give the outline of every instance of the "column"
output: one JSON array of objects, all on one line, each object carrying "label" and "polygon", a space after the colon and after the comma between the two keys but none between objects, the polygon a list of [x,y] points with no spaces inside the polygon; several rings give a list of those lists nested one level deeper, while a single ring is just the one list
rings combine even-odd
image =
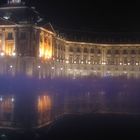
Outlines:
[{"label": "column", "polygon": [[5,51],[5,29],[3,29],[2,32],[2,51]]},{"label": "column", "polygon": [[14,48],[13,50],[16,54],[17,52],[17,29],[15,29],[13,33],[14,35]]}]

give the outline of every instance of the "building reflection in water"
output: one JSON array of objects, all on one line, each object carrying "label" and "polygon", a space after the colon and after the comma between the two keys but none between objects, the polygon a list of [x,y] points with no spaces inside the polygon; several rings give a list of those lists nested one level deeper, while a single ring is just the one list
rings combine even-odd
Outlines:
[{"label": "building reflection in water", "polygon": [[15,100],[14,96],[8,95],[6,96],[0,95],[0,126],[7,126],[7,127],[11,126],[13,121],[14,121],[14,112]]},{"label": "building reflection in water", "polygon": [[49,122],[51,117],[52,102],[51,97],[47,95],[40,95],[39,97],[38,95],[37,106],[37,124],[40,125],[44,125],[44,124]]},{"label": "building reflection in water", "polygon": [[138,99],[138,94],[131,94],[127,92],[120,92],[111,94],[107,92],[103,91],[93,92],[80,92],[74,93],[64,92],[60,91],[62,92],[46,92],[42,94],[37,93],[21,95],[17,94],[13,95],[0,95],[0,128],[9,128],[13,129],[13,128],[17,129],[22,128],[26,129],[35,128],[39,128],[46,125],[67,114],[75,114],[96,113],[108,113],[112,112],[117,113],[140,113],[140,103]]}]

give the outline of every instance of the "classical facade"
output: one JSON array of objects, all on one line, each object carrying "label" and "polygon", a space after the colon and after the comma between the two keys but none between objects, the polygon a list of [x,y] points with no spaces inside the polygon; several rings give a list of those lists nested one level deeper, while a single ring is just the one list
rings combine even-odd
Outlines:
[{"label": "classical facade", "polygon": [[75,78],[78,76],[86,76],[90,75],[95,76],[119,76],[124,75],[130,77],[140,77],[140,44],[132,43],[96,43],[92,43],[69,41],[60,37],[55,31],[51,25],[52,24],[47,23],[41,18],[39,13],[35,9],[34,7],[30,8],[26,6],[19,0],[8,0],[8,3],[5,5],[0,7],[0,74],[8,74],[13,75],[17,74],[24,73],[29,76],[37,75],[41,78],[45,78],[47,76],[69,76]]}]

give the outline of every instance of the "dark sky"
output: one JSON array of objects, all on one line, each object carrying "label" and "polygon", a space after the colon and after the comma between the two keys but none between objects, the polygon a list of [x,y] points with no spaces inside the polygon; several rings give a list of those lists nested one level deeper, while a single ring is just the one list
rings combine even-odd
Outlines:
[{"label": "dark sky", "polygon": [[81,0],[80,2],[75,0],[67,0],[63,1],[59,0],[26,0],[27,5],[34,5],[39,12],[46,17],[47,20],[50,21],[53,25],[61,28],[70,29],[84,30],[97,31],[140,31],[140,10],[139,5],[137,2],[133,1],[116,2],[114,1],[112,2],[96,0],[89,1],[91,0]]},{"label": "dark sky", "polygon": [[43,14],[54,24],[61,27],[65,28],[86,29],[98,30],[119,31],[136,31],[140,30],[140,10],[139,5],[138,3],[133,1],[129,2],[121,3],[123,2],[116,2],[115,4],[115,1],[111,2],[96,0],[91,1],[89,0],[81,0],[81,2],[79,2],[75,0],[65,0],[65,2],[61,1],[60,0],[56,2],[53,0],[32,0],[32,2],[30,1],[32,4],[36,6],[39,11]]}]

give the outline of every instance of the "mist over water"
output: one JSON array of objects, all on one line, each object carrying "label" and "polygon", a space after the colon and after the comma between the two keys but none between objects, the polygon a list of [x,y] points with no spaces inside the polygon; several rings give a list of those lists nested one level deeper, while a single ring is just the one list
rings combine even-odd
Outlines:
[{"label": "mist over water", "polygon": [[35,127],[40,127],[48,124],[64,114],[72,114],[103,113],[107,113],[136,114],[140,114],[140,89],[139,87],[140,83],[140,79],[128,79],[124,77],[106,77],[102,78],[96,77],[86,77],[74,79],[61,77],[41,79],[20,75],[13,77],[7,76],[1,76],[0,79],[0,127],[7,127],[18,128],[22,127],[26,128]]},{"label": "mist over water", "polygon": [[135,78],[128,79],[124,77],[106,77],[102,78],[96,77],[89,77],[73,79],[70,78],[58,77],[51,79],[53,78],[40,79],[32,77],[26,77],[28,76],[19,75],[14,77],[7,75],[9,76],[0,76],[0,93],[16,93],[20,94],[20,92],[22,92],[26,93],[30,92],[30,94],[34,93],[38,93],[48,91],[55,91],[53,92],[59,91],[65,93],[65,92],[74,93],[76,94],[80,92],[82,93],[87,92],[103,92],[111,95],[117,94],[120,92],[124,92],[128,94],[133,94],[133,96],[140,93],[140,86],[139,88],[140,83],[140,79],[133,79]]}]

